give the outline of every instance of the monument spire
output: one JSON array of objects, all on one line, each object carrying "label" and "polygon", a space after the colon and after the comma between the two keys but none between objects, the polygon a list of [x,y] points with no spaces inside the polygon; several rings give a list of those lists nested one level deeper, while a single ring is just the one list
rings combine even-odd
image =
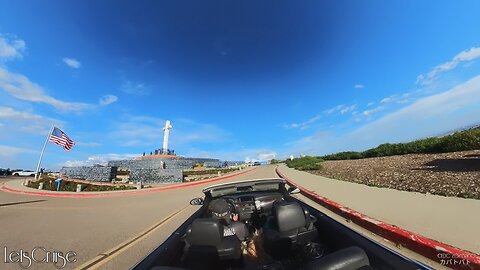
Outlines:
[{"label": "monument spire", "polygon": [[167,120],[164,128],[163,129],[164,133],[164,137],[162,150],[163,154],[168,154],[168,147],[169,133],[170,129],[172,129],[173,128],[169,120]]}]

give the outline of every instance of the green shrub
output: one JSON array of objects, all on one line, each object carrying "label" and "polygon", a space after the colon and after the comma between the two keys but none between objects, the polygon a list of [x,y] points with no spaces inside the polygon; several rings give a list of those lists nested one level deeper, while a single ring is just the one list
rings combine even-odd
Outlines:
[{"label": "green shrub", "polygon": [[439,149],[443,152],[461,151],[470,150],[480,149],[480,129],[474,129],[472,130],[468,130],[463,132],[459,132],[454,134],[443,137],[439,145]]},{"label": "green shrub", "polygon": [[288,159],[287,158],[286,163],[288,167],[293,168],[300,170],[317,170],[321,169],[321,162],[323,162],[322,158],[317,157],[305,156],[306,157],[296,158],[292,160]]},{"label": "green shrub", "polygon": [[466,130],[442,137],[432,137],[418,140],[406,143],[398,143],[394,144],[386,143],[362,152],[349,151],[326,155],[318,157],[307,157],[295,159],[291,161],[287,160],[286,162],[289,167],[308,170],[312,170],[321,164],[316,160],[344,160],[377,157],[408,154],[431,153],[436,153],[460,151],[473,150],[480,149],[480,128],[476,128],[474,129]]},{"label": "green shrub", "polygon": [[[104,191],[119,190],[136,189],[136,187],[123,185],[119,186],[101,185],[89,184],[83,183],[79,183],[72,181],[62,181],[60,185],[60,191],[65,191],[76,192],[77,184],[82,184],[82,191]],[[57,183],[54,181],[56,178],[49,177],[49,178],[45,177],[37,181],[32,181],[27,185],[32,188],[38,189],[40,183],[43,182],[43,190],[47,190],[56,191],[57,187]]]},{"label": "green shrub", "polygon": [[358,159],[363,158],[363,157],[362,153],[353,151],[348,151],[346,152],[340,152],[335,154],[327,155],[323,156],[322,159],[327,160],[339,160]]}]

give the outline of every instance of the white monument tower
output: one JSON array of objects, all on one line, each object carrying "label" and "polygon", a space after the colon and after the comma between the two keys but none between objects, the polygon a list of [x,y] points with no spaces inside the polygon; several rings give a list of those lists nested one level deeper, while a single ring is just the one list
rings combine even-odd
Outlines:
[{"label": "white monument tower", "polygon": [[170,129],[172,129],[173,128],[169,120],[167,120],[164,129],[163,127],[164,135],[163,146],[162,151],[163,153],[161,154],[168,154],[168,147],[169,133]]}]

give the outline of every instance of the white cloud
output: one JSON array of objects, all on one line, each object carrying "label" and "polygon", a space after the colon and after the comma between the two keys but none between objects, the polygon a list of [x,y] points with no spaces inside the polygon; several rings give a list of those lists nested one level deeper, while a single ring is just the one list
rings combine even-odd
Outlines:
[{"label": "white cloud", "polygon": [[310,128],[311,124],[312,124],[318,121],[322,117],[319,115],[317,115],[313,117],[304,122],[300,123],[296,123],[288,124],[284,125],[285,128],[290,129],[299,128],[300,130],[304,130]]},{"label": "white cloud", "polygon": [[395,95],[388,97],[384,98],[379,102],[381,103],[390,103],[394,101],[396,97],[396,95]]},{"label": "white cloud", "polygon": [[[322,116],[321,115],[317,115],[313,117],[304,122],[299,123],[283,124],[284,128],[291,129],[296,129],[305,130],[311,127],[311,125],[320,120]],[[324,112],[324,113],[329,114],[339,113],[343,115],[349,112],[353,112],[357,107],[357,103],[350,106],[344,105],[346,104],[342,104],[334,107],[325,111]]]},{"label": "white cloud", "polygon": [[287,144],[285,152],[295,154],[303,153],[314,155],[319,155],[333,153],[341,151],[361,151],[387,142],[392,143],[409,141],[430,136],[457,129],[458,127],[469,126],[479,124],[480,106],[480,76],[477,76],[444,92],[428,96],[418,100],[411,104],[364,125],[345,135],[318,133]]},{"label": "white cloud", "polygon": [[62,121],[46,117],[26,111],[17,111],[12,108],[8,107],[0,107],[0,118],[7,122],[9,128],[13,130],[17,130],[34,134],[46,134],[51,125],[53,124],[60,127],[64,124]]},{"label": "white cloud", "polygon": [[342,115],[346,113],[354,110],[357,106],[356,104],[346,107],[345,107],[341,109],[340,108],[340,112]]},{"label": "white cloud", "polygon": [[[124,146],[135,146],[154,147],[161,148],[163,140],[163,128],[165,124],[165,119],[146,116],[124,116],[122,120],[116,124],[111,136],[120,142]],[[200,123],[186,119],[172,119],[173,128],[170,134],[170,145],[172,149],[178,149],[186,145],[196,143],[222,143],[229,136],[227,132],[217,126],[212,124]]]},{"label": "white cloud", "polygon": [[28,153],[30,154],[37,153],[37,151],[31,149],[18,147],[8,146],[4,145],[0,145],[0,156],[1,156],[9,158],[12,156],[13,156],[24,153]]},{"label": "white cloud", "polygon": [[71,68],[78,69],[81,67],[81,63],[77,60],[73,58],[68,58],[66,57],[61,60],[65,63],[65,64]]},{"label": "white cloud", "polygon": [[339,111],[345,107],[347,106],[343,104],[339,105],[338,105],[332,108],[327,110],[326,113],[328,114],[332,114]]},{"label": "white cloud", "polygon": [[33,114],[29,112],[20,112],[16,111],[12,108],[8,107],[0,107],[0,118],[4,118],[13,120],[17,121],[18,120],[35,120],[42,119],[43,117]]},{"label": "white cloud", "polygon": [[349,106],[348,106],[344,104],[341,104],[325,111],[328,114],[333,114],[339,112],[343,115],[344,114],[351,111],[356,110],[354,109],[358,106],[356,104]]},{"label": "white cloud", "polygon": [[119,97],[112,95],[108,94],[110,95],[106,95],[99,99],[99,104],[102,106],[108,105],[113,103],[117,101]]},{"label": "white cloud", "polygon": [[256,157],[258,160],[259,161],[268,161],[272,159],[276,158],[276,152],[270,151],[260,151],[262,152],[258,152]]},{"label": "white cloud", "polygon": [[368,137],[376,143],[403,141],[411,140],[444,132],[455,129],[462,126],[468,126],[479,122],[480,108],[480,76],[476,76],[470,80],[456,86],[447,91],[422,98],[407,106],[399,110],[389,114],[360,128],[352,133],[351,137],[363,138]]},{"label": "white cloud", "polygon": [[[45,103],[50,105],[63,112],[72,111],[79,112],[84,110],[96,108],[98,105],[79,102],[68,102],[57,99],[46,94],[43,88],[37,84],[31,81],[25,75],[12,73],[4,68],[0,68],[0,88],[14,97],[21,100],[38,103]],[[112,95],[106,95],[99,100],[100,105],[107,105],[115,102],[118,98]]]},{"label": "white cloud", "polygon": [[355,84],[354,87],[356,89],[363,89],[364,87],[364,85],[360,84]]},{"label": "white cloud", "polygon": [[89,156],[86,160],[69,160],[60,164],[60,167],[65,167],[86,166],[92,166],[97,164],[101,165],[105,165],[109,162],[107,161],[116,160],[128,160],[140,156],[140,154],[117,154],[110,153],[106,154],[101,154]]},{"label": "white cloud", "polygon": [[383,104],[389,103],[392,103],[403,104],[407,103],[411,101],[411,98],[414,93],[412,92],[408,92],[410,93],[405,93],[400,95],[398,94],[392,95],[388,97],[384,98],[379,102]]},{"label": "white cloud", "polygon": [[370,110],[366,110],[361,113],[366,116],[370,116],[375,113],[381,111],[385,109],[383,106],[379,106],[375,108]]},{"label": "white cloud", "polygon": [[201,157],[216,158],[221,160],[236,161],[243,161],[247,162],[252,161],[262,161],[260,162],[268,161],[274,158],[278,158],[280,156],[274,151],[269,149],[265,149],[240,149],[228,151],[212,151],[192,150],[188,152],[185,156],[192,157]]},{"label": "white cloud", "polygon": [[22,39],[18,39],[14,37],[10,39],[4,36],[0,35],[0,61],[1,59],[5,60],[9,60],[17,58],[22,58],[24,52],[26,48],[26,44],[25,43]]},{"label": "white cloud", "polygon": [[58,109],[62,111],[79,111],[87,109],[91,109],[93,105],[84,103],[72,102],[67,102],[56,99],[50,96],[45,93],[42,87],[30,81],[26,76],[19,74],[12,73],[5,69],[0,68],[0,88],[16,98],[21,100],[39,103],[45,103],[53,106]]},{"label": "white cloud", "polygon": [[367,107],[369,107],[375,104],[374,102],[369,102],[367,105]]},{"label": "white cloud", "polygon": [[425,74],[422,74],[417,77],[417,83],[421,85],[427,85],[431,83],[442,73],[453,69],[457,67],[461,62],[465,62],[474,60],[480,57],[480,47],[473,47],[463,51],[458,54],[451,60],[442,64],[436,66],[429,72]]},{"label": "white cloud", "polygon": [[121,91],[127,94],[142,95],[147,95],[149,92],[149,87],[143,83],[139,82],[134,82],[129,80],[125,80],[122,84],[120,88]]}]

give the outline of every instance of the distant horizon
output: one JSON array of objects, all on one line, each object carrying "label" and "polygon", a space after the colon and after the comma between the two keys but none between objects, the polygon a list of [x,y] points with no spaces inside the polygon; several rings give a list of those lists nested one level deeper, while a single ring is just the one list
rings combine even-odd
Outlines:
[{"label": "distant horizon", "polygon": [[34,168],[50,126],[55,124],[77,143],[69,153],[54,144],[47,146],[42,167],[57,168],[67,165],[85,165],[132,157],[162,147],[163,127],[167,119],[172,121],[170,148],[183,156],[215,158],[222,160],[257,160],[284,159],[292,155],[322,155],[345,151],[358,151],[386,143],[404,142],[437,135],[480,122],[480,39],[476,25],[480,25],[480,2],[467,0],[462,2],[408,1],[393,3],[370,1],[349,2],[345,1],[234,1],[130,2],[98,1],[93,7],[84,1],[0,2],[0,129],[0,167]]},{"label": "distant horizon", "polygon": [[[478,128],[480,128],[480,123],[476,123],[478,124],[474,124],[457,128],[437,135],[428,136],[408,141],[400,142],[395,143],[405,143],[413,141],[418,140],[434,137],[441,137],[453,134],[457,132]],[[282,161],[290,158],[290,156],[279,158],[273,157],[268,160],[254,160],[256,159],[248,160],[226,160],[218,159],[218,160],[222,162],[232,162],[245,163],[258,161],[263,164],[267,164],[271,160],[273,159]],[[83,164],[80,166],[106,166],[109,160],[99,163]],[[143,156],[143,152],[137,156],[127,157],[123,159],[127,160],[131,160]],[[198,156],[189,156],[179,155],[175,154],[176,156],[186,158],[205,158]],[[61,169],[61,167],[57,168],[44,168],[47,170],[53,171],[57,171]],[[349,150],[345,151],[342,151],[320,155],[316,155],[319,156],[334,154],[341,152],[349,152]],[[293,157],[297,158],[300,157],[304,154],[301,153]],[[72,167],[76,166],[74,163],[69,166],[67,165],[62,167]],[[357,152],[362,152],[372,148],[365,148],[367,149],[360,150]],[[383,144],[390,143],[392,142],[384,142],[377,145],[377,146]],[[150,155],[150,152],[145,152],[145,156]],[[113,160],[123,160],[120,158],[118,159],[110,159]],[[4,169],[13,169],[11,168],[1,168]],[[16,168],[12,170],[20,169],[21,168]],[[213,159],[217,159],[214,157],[210,157]],[[25,170],[31,170],[29,169],[22,169]],[[155,155],[152,150],[153,155]]]}]

